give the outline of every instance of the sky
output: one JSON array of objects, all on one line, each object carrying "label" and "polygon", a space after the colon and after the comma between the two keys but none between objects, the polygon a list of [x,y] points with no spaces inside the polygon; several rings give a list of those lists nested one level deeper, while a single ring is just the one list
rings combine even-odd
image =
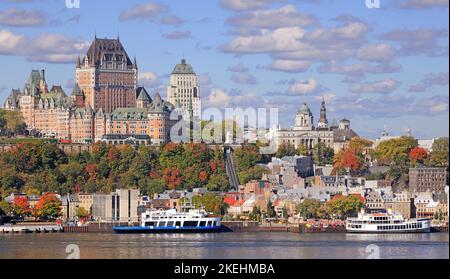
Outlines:
[{"label": "sky", "polygon": [[376,139],[386,126],[391,135],[405,135],[410,128],[413,136],[424,139],[449,135],[449,48],[448,44],[449,0],[380,0],[380,8],[368,8],[365,0],[194,0],[146,1],[80,0],[80,7],[69,8],[64,0],[0,0],[0,104],[4,102],[12,88],[23,88],[31,70],[45,68],[48,85],[62,85],[68,95],[74,86],[76,58],[85,54],[95,35],[100,38],[119,38],[130,57],[136,57],[139,70],[139,85],[144,85],[152,96],[158,91],[165,97],[169,74],[183,57],[192,65],[198,76],[203,107],[232,107],[279,108],[279,123],[284,127],[293,126],[296,112],[305,101],[318,121],[321,98],[326,100],[328,120],[347,118],[356,132],[365,137]]}]

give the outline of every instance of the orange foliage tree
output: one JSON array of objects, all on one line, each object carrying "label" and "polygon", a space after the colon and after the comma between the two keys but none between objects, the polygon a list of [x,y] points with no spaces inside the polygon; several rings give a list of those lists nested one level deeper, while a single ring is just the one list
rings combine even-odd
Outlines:
[{"label": "orange foliage tree", "polygon": [[55,219],[61,216],[61,201],[57,198],[55,194],[51,193],[46,193],[41,196],[35,207],[34,216],[39,217],[46,219]]},{"label": "orange foliage tree", "polygon": [[419,147],[414,147],[414,148],[410,150],[410,154],[411,163],[414,165],[418,164],[417,163],[421,164],[425,163],[424,162],[428,157],[428,153],[426,149]]},{"label": "orange foliage tree", "polygon": [[31,211],[31,209],[29,203],[28,198],[23,196],[19,196],[14,198],[12,203],[13,207],[13,210],[15,214],[21,217],[24,217],[30,215]]}]

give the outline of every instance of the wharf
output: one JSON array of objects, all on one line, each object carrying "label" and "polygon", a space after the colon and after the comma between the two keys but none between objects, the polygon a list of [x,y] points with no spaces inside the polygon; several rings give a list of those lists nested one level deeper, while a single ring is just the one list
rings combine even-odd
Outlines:
[{"label": "wharf", "polygon": [[7,233],[13,233],[11,234],[18,233],[47,233],[51,232],[55,233],[58,232],[62,232],[62,226],[58,225],[43,225],[32,224],[28,225],[24,225],[6,226],[0,226],[0,233],[6,234]]}]

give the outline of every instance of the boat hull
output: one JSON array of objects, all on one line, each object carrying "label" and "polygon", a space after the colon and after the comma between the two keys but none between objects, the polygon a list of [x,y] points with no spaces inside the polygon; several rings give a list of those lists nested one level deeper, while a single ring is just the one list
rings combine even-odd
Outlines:
[{"label": "boat hull", "polygon": [[201,227],[146,227],[136,226],[132,227],[124,226],[120,226],[112,228],[115,233],[126,234],[141,234],[164,233],[213,233],[222,232],[223,230],[221,226]]},{"label": "boat hull", "polygon": [[403,233],[401,234],[408,233],[430,233],[430,228],[421,228],[423,229],[407,230],[390,230],[386,231],[382,230],[378,231],[366,230],[355,230],[347,229],[347,232],[350,233],[370,234],[398,234]]}]

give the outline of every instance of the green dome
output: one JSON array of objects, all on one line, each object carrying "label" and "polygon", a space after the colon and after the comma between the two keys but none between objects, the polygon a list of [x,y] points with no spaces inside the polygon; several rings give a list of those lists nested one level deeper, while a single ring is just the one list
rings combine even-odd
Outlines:
[{"label": "green dome", "polygon": [[182,59],[181,62],[181,64],[177,64],[174,69],[172,73],[173,74],[195,74],[195,73],[191,65],[187,64],[185,59]]},{"label": "green dome", "polygon": [[306,103],[303,103],[303,104],[300,108],[298,112],[298,113],[303,114],[311,115],[312,114],[310,110],[310,109]]}]

